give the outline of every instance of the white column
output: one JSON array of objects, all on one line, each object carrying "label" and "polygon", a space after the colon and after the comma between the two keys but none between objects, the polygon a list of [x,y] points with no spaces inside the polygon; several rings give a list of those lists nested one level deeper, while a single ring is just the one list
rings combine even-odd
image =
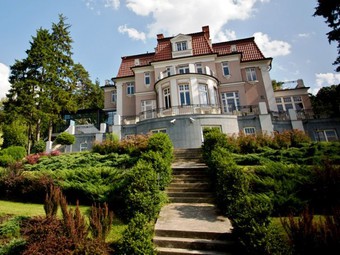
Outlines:
[{"label": "white column", "polygon": [[272,84],[271,78],[270,78],[268,66],[264,66],[260,68],[264,85],[266,96],[268,103],[270,112],[271,111],[278,111],[276,103],[273,89]]},{"label": "white column", "polygon": [[118,115],[122,116],[123,106],[123,84],[120,82],[116,84],[117,92],[117,102],[116,107],[117,115]]},{"label": "white column", "polygon": [[304,131],[304,129],[303,125],[302,120],[298,120],[296,112],[294,109],[290,109],[289,108],[288,113],[290,117],[292,128],[295,129],[299,130]]}]

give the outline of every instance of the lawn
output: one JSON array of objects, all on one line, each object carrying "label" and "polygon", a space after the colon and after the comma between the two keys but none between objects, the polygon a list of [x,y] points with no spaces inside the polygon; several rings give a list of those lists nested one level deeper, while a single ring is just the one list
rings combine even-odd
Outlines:
[{"label": "lawn", "polygon": [[[0,216],[10,215],[11,217],[18,216],[25,216],[29,217],[40,216],[44,216],[45,214],[44,209],[42,204],[25,203],[15,202],[0,200]],[[115,242],[121,238],[122,234],[126,227],[126,225],[122,223],[119,219],[115,218],[113,220],[113,225],[110,233],[106,240],[109,242]],[[83,215],[86,215],[89,208],[89,206],[79,206],[80,210]],[[58,210],[58,215],[61,216],[61,209]],[[71,208],[75,208],[75,206],[68,206]]]}]

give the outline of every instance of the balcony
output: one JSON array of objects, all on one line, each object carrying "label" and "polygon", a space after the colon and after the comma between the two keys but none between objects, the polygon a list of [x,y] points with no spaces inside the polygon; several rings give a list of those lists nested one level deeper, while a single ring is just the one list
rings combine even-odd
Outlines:
[{"label": "balcony", "polygon": [[[176,106],[169,108],[161,108],[140,112],[140,114],[135,116],[122,116],[121,119],[123,125],[133,125],[141,121],[172,116],[185,115],[221,115],[252,116],[259,115],[259,110],[258,106],[254,105],[244,106],[237,106],[234,110],[227,112],[222,112],[221,105],[185,105],[181,106]],[[229,105],[223,108],[233,109],[233,105]]]}]

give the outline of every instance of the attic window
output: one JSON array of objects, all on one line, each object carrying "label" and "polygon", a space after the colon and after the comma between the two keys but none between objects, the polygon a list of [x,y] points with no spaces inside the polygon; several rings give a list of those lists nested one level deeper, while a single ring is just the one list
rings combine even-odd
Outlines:
[{"label": "attic window", "polygon": [[183,42],[178,42],[176,43],[176,47],[177,51],[183,51],[187,50],[187,42],[185,41],[181,41]]}]

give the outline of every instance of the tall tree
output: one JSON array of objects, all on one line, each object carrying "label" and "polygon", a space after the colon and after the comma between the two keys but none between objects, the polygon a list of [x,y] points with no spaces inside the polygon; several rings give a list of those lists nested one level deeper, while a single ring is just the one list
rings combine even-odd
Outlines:
[{"label": "tall tree", "polygon": [[340,115],[340,84],[338,85],[333,85],[326,87],[321,88],[316,95],[317,96],[311,96],[311,100],[314,113],[318,115],[327,115],[333,117],[339,117]]},{"label": "tall tree", "polygon": [[89,73],[85,69],[80,63],[76,63],[73,68],[73,72],[76,78],[76,86],[77,84],[76,93],[76,98],[79,109],[101,109],[105,106],[103,105],[104,99],[103,91],[97,82],[94,85],[90,78]]},{"label": "tall tree", "polygon": [[44,106],[48,119],[48,140],[51,141],[52,137],[53,124],[61,121],[61,113],[64,111],[75,112],[77,109],[77,105],[75,100],[74,91],[76,87],[76,81],[72,71],[73,63],[72,54],[72,39],[69,31],[70,25],[65,23],[66,19],[63,15],[59,15],[59,23],[52,23],[52,31],[51,35],[52,39],[52,54],[48,71],[49,80],[44,88],[45,96]]},{"label": "tall tree", "polygon": [[338,66],[336,69],[337,72],[340,72],[340,0],[318,0],[318,6],[314,9],[316,9],[314,16],[321,16],[323,17],[327,20],[325,21],[331,29],[331,31],[327,33],[329,44],[333,41],[338,43],[338,56],[333,64]]},{"label": "tall tree", "polygon": [[[67,112],[71,113],[76,112],[78,108],[98,106],[101,107],[99,102],[103,101],[100,88],[92,83],[86,70],[79,64],[74,64],[72,57],[72,39],[69,31],[70,25],[66,24],[66,17],[59,15],[59,23],[52,23],[51,31],[41,28],[37,30],[37,33],[30,43],[30,48],[26,51],[27,57],[22,60],[16,60],[15,64],[11,67],[10,81],[12,85],[8,96],[8,101],[4,103],[4,108],[6,125],[12,124],[18,118],[25,125],[26,129],[21,129],[27,131],[27,137],[28,153],[32,144],[40,139],[42,133],[48,136],[48,140],[52,141],[52,130],[54,125],[63,121],[61,116],[63,112]],[[81,94],[78,85],[81,84],[82,88]],[[84,100],[80,98],[84,98],[92,100]]]}]

